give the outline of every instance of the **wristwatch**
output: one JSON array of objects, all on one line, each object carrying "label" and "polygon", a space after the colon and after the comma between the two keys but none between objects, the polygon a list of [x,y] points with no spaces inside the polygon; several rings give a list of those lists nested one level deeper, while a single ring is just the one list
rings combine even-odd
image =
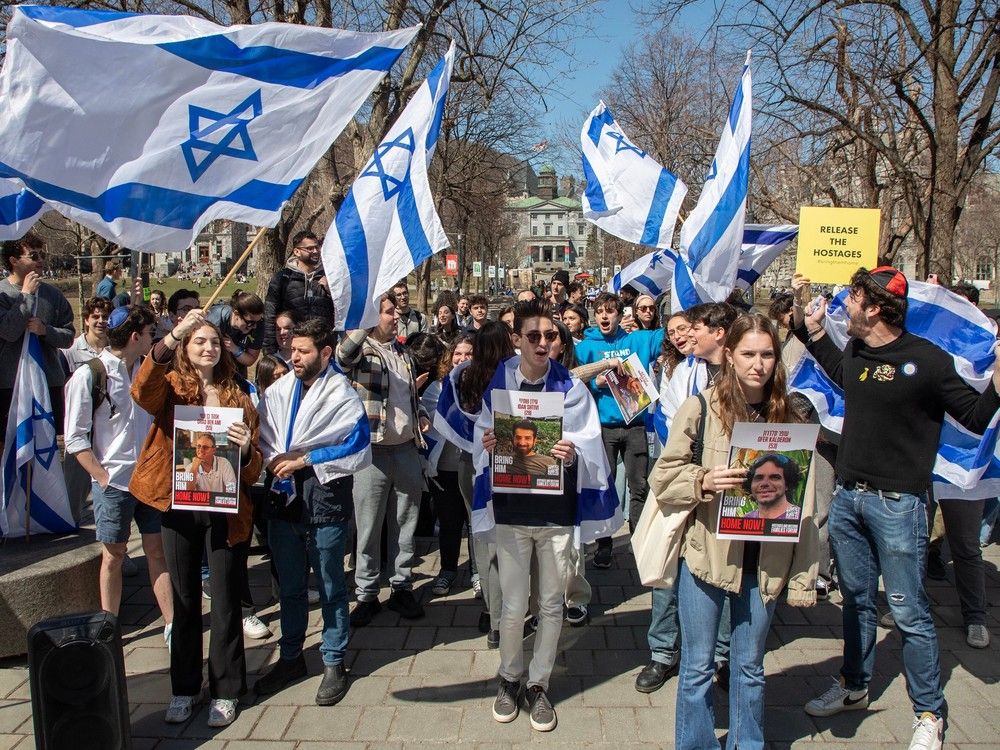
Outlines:
[{"label": "wristwatch", "polygon": [[311,452],[307,452],[302,456],[304,465],[308,467],[313,465],[311,456]]}]

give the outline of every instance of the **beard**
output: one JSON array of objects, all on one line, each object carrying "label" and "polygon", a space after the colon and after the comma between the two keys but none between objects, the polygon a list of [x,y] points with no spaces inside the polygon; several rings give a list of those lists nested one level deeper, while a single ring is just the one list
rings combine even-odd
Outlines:
[{"label": "beard", "polygon": [[870,329],[864,311],[859,310],[857,313],[849,315],[847,329],[848,336],[860,338],[866,335]]},{"label": "beard", "polygon": [[313,379],[321,373],[323,369],[323,364],[321,359],[317,358],[313,363],[303,366],[301,374],[297,373],[296,375],[300,380],[309,381]]}]

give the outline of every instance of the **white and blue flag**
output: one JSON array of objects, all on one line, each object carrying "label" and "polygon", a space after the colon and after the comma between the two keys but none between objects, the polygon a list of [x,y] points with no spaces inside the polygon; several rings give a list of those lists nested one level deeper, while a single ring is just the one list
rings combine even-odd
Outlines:
[{"label": "white and blue flag", "polygon": [[322,248],[323,262],[335,308],[335,320],[338,331],[373,327],[378,321],[378,298],[399,280],[449,244],[437,213],[428,178],[428,169],[438,138],[456,49],[453,45],[415,94],[356,179],[338,211]]},{"label": "white and blue flag", "polygon": [[[746,290],[752,285],[797,236],[798,229],[796,225],[774,225],[745,224],[735,287]],[[640,293],[648,294],[656,298],[663,292],[671,289],[676,256],[670,250],[658,250],[640,258],[624,268],[610,280],[608,290],[617,294],[623,286],[630,285]]]},{"label": "white and blue flag", "polygon": [[[906,330],[929,340],[951,354],[958,375],[980,393],[989,385],[994,365],[995,323],[972,303],[938,285],[912,281],[909,285]],[[997,413],[983,436],[973,435],[946,414],[934,470],[934,492],[944,497],[985,498],[1000,495],[1000,453],[997,442],[1000,431],[1000,413]],[[823,426],[839,433],[842,429],[844,410],[843,392],[826,375],[807,353],[789,376],[789,389],[801,392],[816,406]],[[844,289],[829,303],[824,323],[827,333],[839,348],[845,348],[848,341],[846,299],[850,289]]]},{"label": "white and blue flag", "polygon": [[77,527],[71,512],[56,438],[57,428],[44,367],[41,344],[36,334],[28,332],[24,335],[21,357],[13,389],[10,413],[7,417],[2,473],[3,477],[2,507],[0,511],[0,531],[3,537],[11,538],[40,533],[66,533],[75,531]]},{"label": "white and blue flag", "polygon": [[779,257],[798,235],[798,225],[777,225],[773,226],[753,224],[745,224],[735,287],[742,290],[748,290],[775,260]]},{"label": "white and blue flag", "polygon": [[586,185],[582,200],[584,217],[604,231],[633,243],[656,248],[671,248],[676,221],[687,189],[682,181],[630,141],[602,100],[585,121],[581,134],[582,160]]},{"label": "white and blue flag", "polygon": [[672,300],[672,311],[678,312],[701,302],[723,302],[735,287],[743,238],[750,166],[751,128],[751,82],[750,55],[748,51],[739,86],[734,95],[728,116],[711,168],[696,205],[681,227],[679,261],[675,265]]},{"label": "white and blue flag", "polygon": [[54,209],[120,245],[149,252],[186,249],[206,223],[223,217],[257,226],[275,226],[283,207],[415,35],[416,27],[382,33],[363,33],[278,23],[225,27],[191,16],[146,15],[41,6],[16,6],[7,29],[7,54],[0,80],[0,97],[6,105],[0,128],[0,177],[15,179]]},{"label": "white and blue flag", "polygon": [[0,241],[20,238],[31,228],[40,216],[48,210],[43,201],[29,191],[22,188],[19,184],[12,180],[0,178]]}]

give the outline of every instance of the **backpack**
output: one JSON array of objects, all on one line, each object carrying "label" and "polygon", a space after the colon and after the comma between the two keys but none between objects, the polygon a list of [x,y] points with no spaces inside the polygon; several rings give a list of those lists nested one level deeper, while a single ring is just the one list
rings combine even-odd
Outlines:
[{"label": "backpack", "polygon": [[115,417],[116,408],[108,393],[108,373],[102,360],[98,356],[87,361],[86,366],[90,369],[92,377],[91,393],[92,405],[92,425],[90,433],[91,446],[93,446],[96,413],[102,402],[107,400],[111,411],[110,417]]}]

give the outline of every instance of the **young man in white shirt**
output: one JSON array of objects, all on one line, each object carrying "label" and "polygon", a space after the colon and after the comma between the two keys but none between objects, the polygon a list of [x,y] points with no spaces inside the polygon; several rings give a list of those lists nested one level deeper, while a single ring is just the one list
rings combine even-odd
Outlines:
[{"label": "young man in white shirt", "polygon": [[122,568],[133,517],[139,528],[153,592],[165,621],[164,636],[168,643],[173,615],[172,597],[160,532],[160,513],[146,504],[138,503],[127,489],[145,437],[151,425],[151,419],[133,400],[130,393],[132,374],[140,358],[149,352],[156,323],[154,314],[145,306],[115,308],[108,321],[108,346],[97,356],[107,376],[104,390],[91,367],[83,365],[74,373],[66,387],[65,439],[67,452],[73,454],[91,477],[97,540],[104,545],[99,579],[102,609],[118,614],[122,589]]},{"label": "young man in white shirt", "polygon": [[112,310],[111,304],[108,300],[98,297],[92,297],[84,303],[82,314],[84,332],[75,339],[71,346],[62,350],[63,355],[70,373],[74,372],[82,365],[99,354],[107,345],[107,328],[108,318]]}]

